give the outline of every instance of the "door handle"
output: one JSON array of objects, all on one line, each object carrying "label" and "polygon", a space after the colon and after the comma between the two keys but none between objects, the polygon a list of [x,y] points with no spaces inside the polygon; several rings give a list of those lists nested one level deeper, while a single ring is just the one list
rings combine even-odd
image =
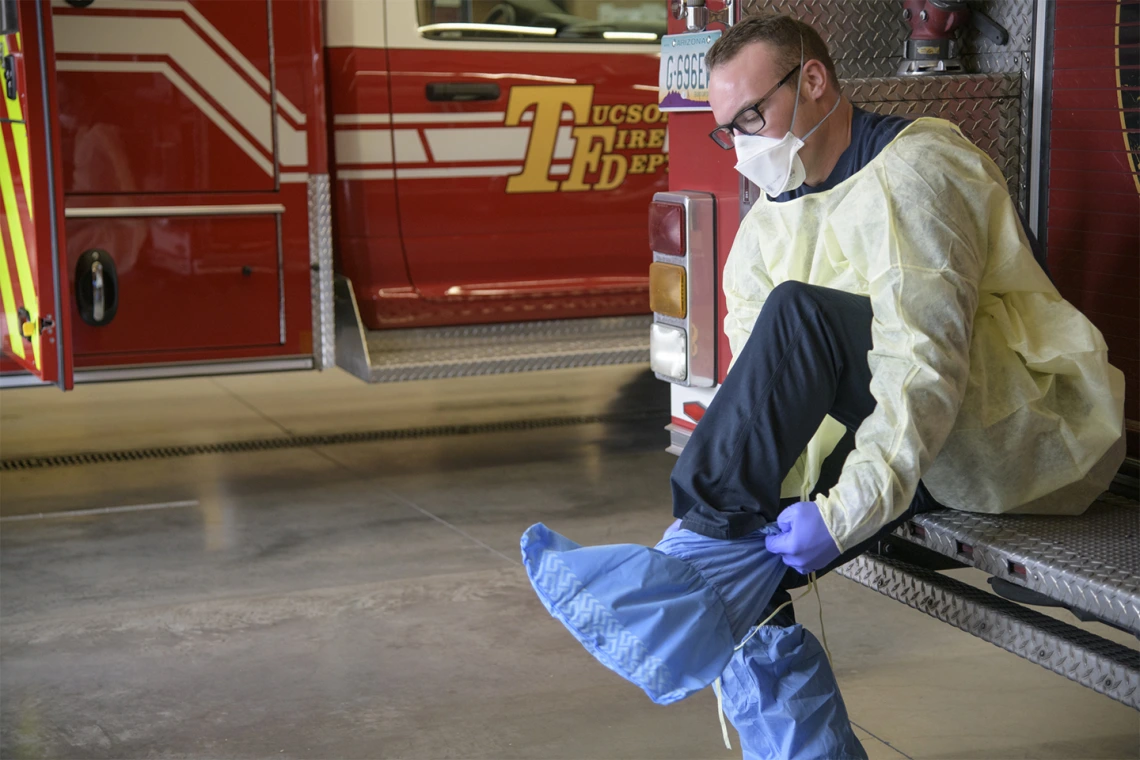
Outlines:
[{"label": "door handle", "polygon": [[8,55],[3,57],[2,61],[3,77],[3,84],[6,97],[10,100],[16,100],[18,95],[17,89],[15,61],[14,55]]},{"label": "door handle", "polygon": [[97,260],[92,263],[91,267],[93,302],[93,320],[98,323],[102,323],[104,319],[105,309],[105,293],[103,271],[103,264]]},{"label": "door handle", "polygon": [[75,283],[75,296],[80,318],[88,325],[97,326],[105,326],[113,320],[117,312],[118,298],[118,286],[117,269],[113,258],[106,250],[92,249],[83,253],[76,264]]},{"label": "door handle", "polygon": [[427,100],[434,102],[444,102],[487,101],[498,100],[500,96],[500,86],[496,83],[440,82],[426,84],[425,91]]}]

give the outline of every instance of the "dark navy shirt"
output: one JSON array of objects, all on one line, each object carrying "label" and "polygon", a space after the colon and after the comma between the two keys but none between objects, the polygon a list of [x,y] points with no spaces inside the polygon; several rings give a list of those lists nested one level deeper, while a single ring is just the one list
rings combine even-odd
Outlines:
[{"label": "dark navy shirt", "polygon": [[798,188],[775,197],[776,202],[783,202],[809,194],[829,190],[850,177],[863,168],[910,123],[910,119],[900,116],[875,114],[861,109],[853,106],[850,144],[842,154],[828,178],[818,186],[802,185]]}]

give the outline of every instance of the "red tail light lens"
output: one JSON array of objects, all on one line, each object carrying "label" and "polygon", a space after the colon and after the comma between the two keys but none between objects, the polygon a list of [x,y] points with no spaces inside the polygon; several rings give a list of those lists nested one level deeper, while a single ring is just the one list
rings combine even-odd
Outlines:
[{"label": "red tail light lens", "polygon": [[678,204],[657,202],[652,202],[650,206],[649,221],[649,234],[650,246],[653,251],[662,254],[681,256],[685,254],[686,247],[685,232],[685,216],[684,207]]}]

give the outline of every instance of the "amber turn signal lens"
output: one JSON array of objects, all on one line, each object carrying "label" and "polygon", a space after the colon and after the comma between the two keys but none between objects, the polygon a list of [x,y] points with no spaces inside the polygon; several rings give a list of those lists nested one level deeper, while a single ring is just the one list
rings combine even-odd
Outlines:
[{"label": "amber turn signal lens", "polygon": [[649,287],[650,291],[650,306],[652,311],[668,316],[683,319],[686,315],[686,270],[681,266],[657,262],[653,262],[650,267]]}]

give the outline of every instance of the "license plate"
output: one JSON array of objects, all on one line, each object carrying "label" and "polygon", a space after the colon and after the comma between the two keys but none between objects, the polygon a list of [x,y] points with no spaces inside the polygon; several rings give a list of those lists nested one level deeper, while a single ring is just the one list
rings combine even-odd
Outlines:
[{"label": "license plate", "polygon": [[710,110],[708,103],[708,72],[705,66],[705,55],[713,43],[723,34],[720,30],[692,33],[667,35],[662,38],[662,48],[659,73],[659,106],[662,111],[695,111]]}]

